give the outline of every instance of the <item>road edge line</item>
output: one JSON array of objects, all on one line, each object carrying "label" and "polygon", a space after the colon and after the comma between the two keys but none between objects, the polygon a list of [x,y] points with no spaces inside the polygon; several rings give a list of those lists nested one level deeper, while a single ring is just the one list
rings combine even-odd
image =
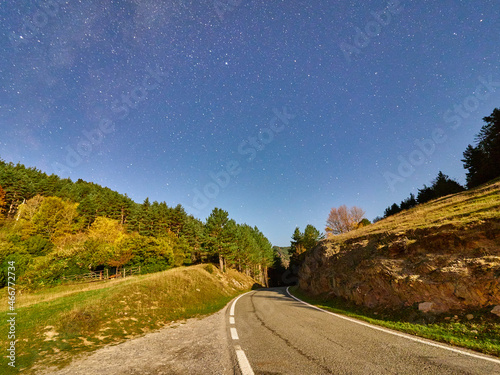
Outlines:
[{"label": "road edge line", "polygon": [[249,293],[253,292],[254,291],[249,291],[239,296],[233,301],[231,306],[230,309],[230,316],[234,316],[235,307],[236,303],[240,298]]},{"label": "road edge line", "polygon": [[455,348],[431,341],[428,339],[422,339],[410,335],[405,333],[395,331],[378,326],[349,317],[339,314],[328,311],[308,303],[291,294],[289,290],[290,287],[286,287],[286,291],[288,295],[297,301],[315,309],[329,314],[345,320],[377,330],[414,341],[428,345],[444,349],[450,351],[468,356],[485,360],[500,364],[500,359],[495,358],[480,354],[471,353],[462,349]]},{"label": "road edge line", "polygon": [[[233,346],[235,353],[239,368],[242,375],[254,375],[254,372],[248,360],[244,351],[239,344]],[[249,291],[237,297],[232,303],[230,308],[229,317],[234,319],[235,306],[238,300],[245,295],[255,291]],[[233,341],[239,340],[236,327],[230,327],[231,337]]]}]

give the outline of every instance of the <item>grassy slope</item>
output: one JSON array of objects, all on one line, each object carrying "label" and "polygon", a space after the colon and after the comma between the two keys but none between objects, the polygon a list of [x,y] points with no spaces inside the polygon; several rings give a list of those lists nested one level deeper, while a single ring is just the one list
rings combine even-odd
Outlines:
[{"label": "grassy slope", "polygon": [[471,190],[446,196],[418,206],[389,217],[379,222],[339,236],[334,237],[336,241],[348,240],[362,237],[368,235],[384,233],[390,233],[399,234],[409,230],[435,227],[445,225],[452,225],[458,227],[464,227],[491,219],[500,219],[500,179],[496,179],[490,183]]},{"label": "grassy slope", "polygon": [[[500,356],[500,319],[489,312],[490,308],[475,312],[473,320],[469,321],[466,317],[453,314],[438,314],[430,315],[422,313],[410,307],[399,311],[377,311],[351,303],[340,298],[333,298],[311,297],[296,289],[293,289],[294,294],[308,302],[328,310],[358,318],[372,323],[439,341],[461,346],[493,355]],[[443,197],[395,215],[374,224],[330,239],[331,244],[358,243],[373,235],[393,235],[398,236],[416,229],[431,229],[447,225],[451,228],[468,228],[491,220],[500,221],[500,178],[489,183],[472,190]]]},{"label": "grassy slope", "polygon": [[[162,327],[171,321],[214,313],[223,307],[235,296],[251,288],[254,280],[231,269],[224,276],[212,265],[199,265],[185,268],[178,268],[158,273],[138,276],[126,279],[100,283],[61,286],[31,294],[19,296],[16,306],[17,316],[17,369],[10,373],[16,373],[21,369],[31,368],[36,361],[37,366],[48,365],[63,365],[69,362],[74,354],[95,350],[105,345],[118,343],[125,340]],[[5,318],[7,306],[5,295],[1,300],[0,310]],[[6,327],[1,326],[1,338],[7,338]],[[2,369],[10,370],[3,359]]]}]

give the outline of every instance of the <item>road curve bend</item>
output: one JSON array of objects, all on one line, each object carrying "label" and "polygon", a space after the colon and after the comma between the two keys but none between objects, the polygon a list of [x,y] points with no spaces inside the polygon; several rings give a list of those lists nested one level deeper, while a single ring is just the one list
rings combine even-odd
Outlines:
[{"label": "road curve bend", "polygon": [[500,359],[386,329],[347,317],[327,312],[305,303],[288,294],[286,287],[257,290],[247,293],[234,300],[226,314],[228,336],[232,343],[239,366],[239,370],[241,375],[266,374],[301,375],[314,374],[451,374],[500,374]]}]

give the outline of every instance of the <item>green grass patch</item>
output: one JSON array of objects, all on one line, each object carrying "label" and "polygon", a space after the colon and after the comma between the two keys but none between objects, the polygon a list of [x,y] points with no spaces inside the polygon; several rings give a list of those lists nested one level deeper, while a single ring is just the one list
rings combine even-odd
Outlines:
[{"label": "green grass patch", "polygon": [[[15,370],[7,366],[7,358],[3,358],[2,368],[5,374],[15,374],[25,369],[27,373],[36,373],[38,368],[45,366],[53,366],[62,367],[70,362],[75,355],[94,350],[109,344],[116,344],[162,327],[173,321],[211,314],[221,309],[233,298],[239,294],[250,289],[253,284],[253,280],[232,270],[223,275],[214,267],[208,271],[203,265],[179,268],[157,273],[129,278],[126,282],[116,283],[102,283],[102,287],[84,291],[82,286],[62,286],[37,292],[34,296],[24,295],[20,307],[16,308],[17,316],[16,334],[18,341],[16,347],[17,360]],[[0,333],[3,343],[7,344],[7,327],[2,326]],[[8,316],[4,310],[4,319]]]},{"label": "green grass patch", "polygon": [[486,309],[474,312],[474,318],[470,321],[464,316],[456,315],[459,313],[439,314],[426,314],[421,312],[415,307],[409,307],[397,311],[373,310],[363,306],[359,306],[340,298],[332,298],[312,297],[306,294],[296,286],[289,289],[292,294],[308,303],[329,311],[358,319],[377,325],[429,339],[470,349],[495,356],[500,357],[500,324],[497,318]]}]

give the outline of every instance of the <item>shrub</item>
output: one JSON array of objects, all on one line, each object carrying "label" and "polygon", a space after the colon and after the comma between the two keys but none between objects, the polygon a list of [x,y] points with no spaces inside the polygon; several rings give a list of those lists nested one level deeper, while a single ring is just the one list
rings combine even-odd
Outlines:
[{"label": "shrub", "polygon": [[48,254],[53,248],[54,244],[48,240],[39,235],[34,236],[30,237],[24,241],[22,243],[28,253],[34,256],[39,256]]},{"label": "shrub", "polygon": [[208,273],[213,274],[215,271],[215,267],[211,264],[206,264],[204,267],[204,268]]}]

